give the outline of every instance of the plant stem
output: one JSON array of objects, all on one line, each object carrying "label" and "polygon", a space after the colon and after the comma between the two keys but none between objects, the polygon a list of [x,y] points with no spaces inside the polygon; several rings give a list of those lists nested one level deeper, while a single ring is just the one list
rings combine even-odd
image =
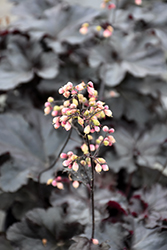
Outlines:
[{"label": "plant stem", "polygon": [[[94,203],[94,163],[92,158],[90,157],[91,161],[91,165],[92,175],[90,189],[91,204],[92,220],[92,230],[91,239],[95,238],[94,237],[95,227],[95,218]],[[91,157],[91,153],[89,140],[87,135],[86,134],[86,139],[88,147],[89,153]]]}]

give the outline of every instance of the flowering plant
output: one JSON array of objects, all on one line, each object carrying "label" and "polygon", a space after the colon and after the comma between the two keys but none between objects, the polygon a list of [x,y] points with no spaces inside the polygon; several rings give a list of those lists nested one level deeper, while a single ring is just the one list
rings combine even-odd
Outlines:
[{"label": "flowering plant", "polygon": [[[61,151],[60,156],[63,160],[64,171],[66,171],[70,174],[70,178],[76,177],[84,184],[89,188],[91,196],[92,208],[92,232],[91,241],[94,244],[98,244],[94,236],[94,223],[95,225],[94,216],[94,172],[100,173],[102,170],[108,172],[109,168],[105,159],[99,156],[99,149],[102,145],[107,146],[111,146],[115,141],[114,137],[111,135],[115,130],[106,126],[102,126],[99,119],[103,119],[106,117],[112,117],[112,113],[108,106],[103,102],[98,100],[98,92],[94,88],[93,82],[89,82],[86,84],[83,82],[75,86],[70,82],[59,89],[59,94],[62,94],[66,99],[61,106],[55,105],[55,101],[53,97],[49,97],[45,105],[44,113],[47,115],[51,112],[51,114],[54,118],[53,119],[53,123],[55,130],[62,126],[67,132],[73,128],[76,129],[79,134],[83,139],[83,143],[80,148],[81,150],[81,154],[77,155],[70,151],[66,153],[62,152]],[[63,188],[60,177],[57,178],[48,182],[55,186],[59,188]],[[79,186],[79,182],[75,180],[72,185],[76,188]],[[83,174],[79,177],[77,173],[80,168]],[[103,133],[99,135],[98,133]]]}]

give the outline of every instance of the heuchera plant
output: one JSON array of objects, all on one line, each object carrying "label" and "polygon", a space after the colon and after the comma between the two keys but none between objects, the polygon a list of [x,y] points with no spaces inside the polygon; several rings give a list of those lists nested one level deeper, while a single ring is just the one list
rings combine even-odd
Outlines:
[{"label": "heuchera plant", "polygon": [[[108,106],[103,102],[98,100],[98,92],[95,90],[92,82],[85,83],[83,82],[75,86],[70,82],[59,89],[59,93],[66,98],[61,106],[57,106],[53,97],[49,97],[45,105],[44,112],[47,116],[50,112],[53,117],[53,123],[55,130],[62,126],[67,131],[71,131],[73,127],[83,139],[83,143],[80,148],[81,154],[77,155],[70,151],[66,153],[60,151],[60,156],[63,160],[64,171],[68,172],[71,181],[76,177],[85,185],[89,188],[91,200],[92,226],[92,233],[90,241],[94,244],[98,244],[98,240],[94,238],[95,225],[94,210],[94,181],[95,171],[98,173],[109,170],[106,160],[103,158],[99,157],[99,150],[102,145],[107,146],[111,146],[115,141],[114,137],[110,134],[114,133],[114,129],[101,125],[100,120],[105,118],[107,116],[112,118],[112,113]],[[52,183],[53,186],[56,186],[61,189],[63,188],[63,184],[61,181],[61,176],[48,180],[48,184]],[[76,179],[73,183],[73,187],[76,188],[80,185]]]}]

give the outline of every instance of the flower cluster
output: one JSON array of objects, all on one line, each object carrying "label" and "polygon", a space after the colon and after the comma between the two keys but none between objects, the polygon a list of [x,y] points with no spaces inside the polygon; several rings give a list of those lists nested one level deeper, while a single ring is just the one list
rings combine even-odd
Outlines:
[{"label": "flower cluster", "polygon": [[[111,36],[113,32],[114,29],[113,28],[111,25],[106,25],[108,26],[104,25],[107,27],[103,27],[99,25],[97,26],[96,26],[95,30],[99,32],[98,33],[99,35],[104,37],[106,38]],[[83,35],[87,34],[88,33],[88,29],[89,25],[88,23],[84,23],[79,30],[79,32]]]},{"label": "flower cluster", "polygon": [[102,5],[101,3],[101,8],[106,8],[107,7],[109,9],[115,9],[116,7],[114,3],[113,4],[111,0],[103,0]]},{"label": "flower cluster", "polygon": [[[95,168],[96,172],[106,171],[110,170],[106,162],[103,158],[98,157],[99,147],[103,145],[106,146],[111,146],[115,141],[114,137],[111,135],[115,130],[106,126],[101,126],[100,120],[107,116],[112,118],[112,113],[108,106],[103,102],[97,100],[98,96],[98,92],[94,88],[93,82],[89,82],[86,84],[83,82],[75,86],[70,82],[69,82],[59,89],[59,93],[64,96],[65,99],[62,105],[54,105],[55,103],[54,99],[50,96],[45,104],[45,108],[44,110],[45,114],[51,113],[54,117],[53,120],[54,128],[57,129],[61,126],[67,131],[71,129],[74,125],[74,120],[78,125],[83,135],[84,142],[81,147],[82,155],[78,156],[71,151],[67,153],[61,153],[60,157],[64,159],[63,164],[64,167],[72,170],[76,173],[81,165],[82,168],[86,166],[91,167],[93,161]],[[87,90],[87,98],[83,95]],[[101,131],[103,135],[97,136],[97,135]]]}]

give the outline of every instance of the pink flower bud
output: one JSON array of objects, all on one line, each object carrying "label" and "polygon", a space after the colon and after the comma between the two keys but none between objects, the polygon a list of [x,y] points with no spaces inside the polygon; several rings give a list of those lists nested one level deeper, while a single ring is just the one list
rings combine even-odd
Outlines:
[{"label": "pink flower bud", "polygon": [[108,171],[109,169],[108,165],[105,164],[103,165],[102,166],[103,171]]},{"label": "pink flower bud", "polygon": [[71,129],[71,125],[68,121],[64,127],[66,130],[67,131],[69,131]]},{"label": "pink flower bud", "polygon": [[107,29],[106,28],[103,32],[103,37],[107,38],[111,36],[112,34],[112,32]]},{"label": "pink flower bud", "polygon": [[77,172],[79,168],[79,166],[75,161],[72,166],[72,169]]},{"label": "pink flower bud", "polygon": [[57,188],[60,189],[64,189],[64,186],[61,182],[57,182]]},{"label": "pink flower bud", "polygon": [[74,181],[72,184],[75,189],[77,189],[79,186],[79,182],[78,181]]},{"label": "pink flower bud", "polygon": [[77,94],[77,91],[76,90],[72,90],[71,93],[73,95]]},{"label": "pink flower bud", "polygon": [[79,83],[76,87],[75,85],[75,89],[79,90],[77,91],[81,91],[85,88],[84,87],[82,83],[80,85]]},{"label": "pink flower bud", "polygon": [[50,113],[51,109],[49,106],[44,109],[44,114],[47,115]]},{"label": "pink flower bud", "polygon": [[59,94],[63,94],[64,93],[64,89],[62,88],[59,89]]},{"label": "pink flower bud", "polygon": [[95,146],[92,144],[90,144],[90,149],[91,151],[95,151]]},{"label": "pink flower bud", "polygon": [[94,86],[92,82],[90,81],[89,80],[88,85],[92,88],[94,88]]},{"label": "pink flower bud", "polygon": [[63,93],[63,96],[67,98],[70,96],[70,92],[68,91],[67,91]]},{"label": "pink flower bud", "polygon": [[103,129],[104,132],[108,132],[109,130],[110,129],[106,126],[104,126]]},{"label": "pink flower bud", "polygon": [[53,116],[57,116],[58,112],[59,111],[52,111],[51,115]]},{"label": "pink flower bud", "polygon": [[112,114],[111,110],[104,110],[105,115],[108,115],[106,116],[111,117],[112,115]]},{"label": "pink flower bud", "polygon": [[100,164],[96,164],[95,169],[97,173],[100,173],[102,170],[102,168]]},{"label": "pink flower bud", "polygon": [[71,151],[70,150],[67,154],[68,156],[72,156],[74,153]]},{"label": "pink flower bud", "polygon": [[135,4],[140,5],[142,4],[142,0],[135,0]]},{"label": "pink flower bud", "polygon": [[50,102],[45,102],[44,106],[45,104],[45,107],[50,107]]},{"label": "pink flower bud", "polygon": [[60,177],[59,175],[56,179],[57,181],[61,181],[62,179],[61,175]]},{"label": "pink flower bud", "polygon": [[76,108],[77,107],[76,104],[72,103],[70,106],[70,108]]},{"label": "pink flower bud", "polygon": [[[68,116],[67,115],[63,115],[62,117],[61,115],[60,121],[63,122],[68,120]],[[64,113],[64,112],[63,111],[63,113]]]},{"label": "pink flower bud", "polygon": [[94,126],[95,131],[98,132],[100,131],[100,127],[96,126]]},{"label": "pink flower bud", "polygon": [[83,35],[87,34],[88,30],[88,27],[81,27],[79,30],[79,32]]},{"label": "pink flower bud", "polygon": [[74,85],[70,82],[69,81],[66,85],[66,90],[71,90],[73,86]]},{"label": "pink flower bud", "polygon": [[67,154],[63,153],[61,153],[60,156],[60,158],[65,159],[67,158]]},{"label": "pink flower bud", "polygon": [[108,132],[110,133],[114,133],[115,129],[114,131],[114,128],[111,128],[111,130],[110,128]]},{"label": "pink flower bud", "polygon": [[55,123],[59,122],[60,118],[59,115],[58,117],[54,117],[53,119],[53,123]]},{"label": "pink flower bud", "polygon": [[52,184],[54,187],[57,185],[57,181],[55,180],[54,181],[53,179]]},{"label": "pink flower bud", "polygon": [[52,97],[50,97],[46,100],[50,103],[54,101],[54,98]]},{"label": "pink flower bud", "polygon": [[108,9],[115,9],[116,8],[115,4],[111,3],[113,4],[109,4],[108,7]]},{"label": "pink flower bud", "polygon": [[71,161],[70,160],[66,160],[64,161],[63,162],[63,166],[64,166],[68,167],[66,166],[70,165]]},{"label": "pink flower bud", "polygon": [[61,124],[58,122],[54,124],[54,128],[57,129],[59,128]]},{"label": "pink flower bud", "polygon": [[94,88],[92,88],[88,86],[87,89],[88,93],[93,96],[95,92]]},{"label": "pink flower bud", "polygon": [[99,243],[98,239],[92,239],[92,243],[95,245],[98,245]]}]

